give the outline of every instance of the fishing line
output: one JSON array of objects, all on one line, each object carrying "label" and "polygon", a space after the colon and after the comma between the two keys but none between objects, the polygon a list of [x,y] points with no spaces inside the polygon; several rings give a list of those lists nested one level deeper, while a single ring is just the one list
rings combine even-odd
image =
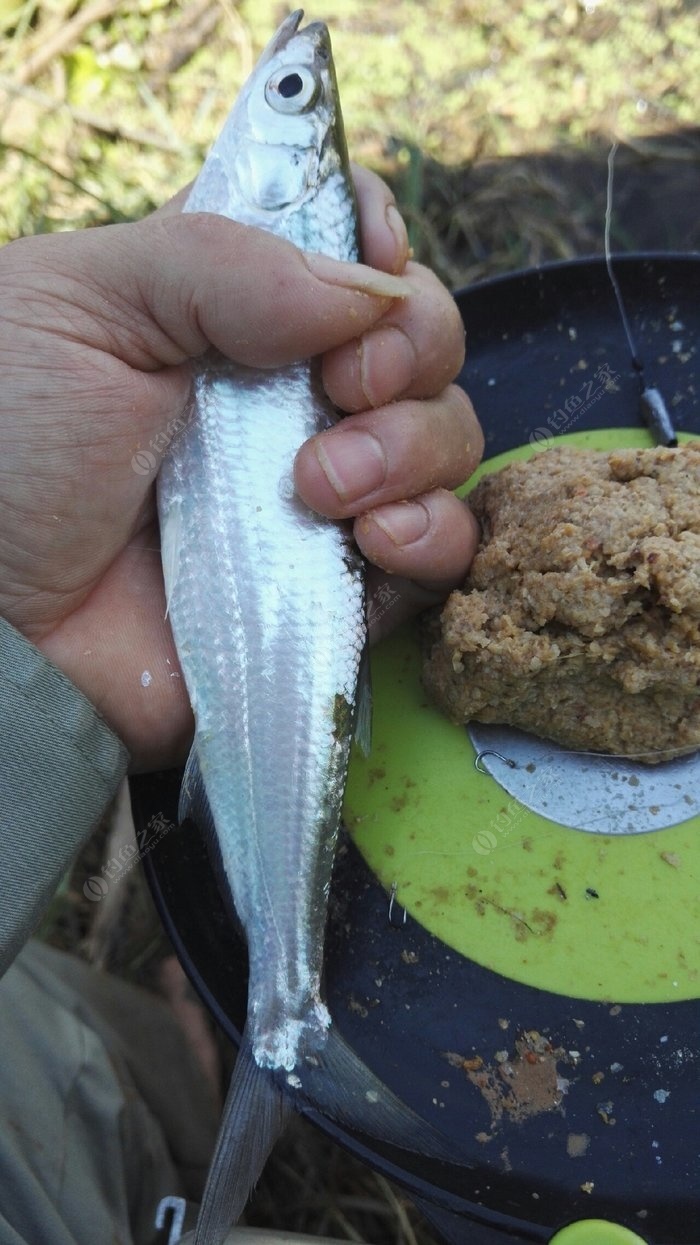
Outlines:
[{"label": "fishing line", "polygon": [[644,369],[642,361],[638,358],[636,346],[627,315],[625,306],[618,280],[613,268],[610,242],[610,238],[614,185],[614,163],[619,144],[616,140],[612,145],[608,155],[607,164],[607,182],[604,239],[605,262],[609,278],[614,292],[630,351],[633,367],[640,377],[640,385],[643,389],[641,381]]},{"label": "fishing line", "polygon": [[645,383],[644,364],[639,356],[627,314],[621,290],[613,267],[610,240],[614,184],[614,163],[619,144],[614,140],[609,152],[607,163],[607,183],[604,240],[605,263],[609,279],[611,283],[627,340],[633,367],[638,376],[640,387],[640,406],[643,419],[653,436],[656,443],[668,447],[676,447],[678,443],[672,420],[660,390]]},{"label": "fishing line", "polygon": [[[554,761],[563,756],[596,758],[603,763],[612,763],[616,761],[642,761],[646,758],[660,756],[675,760],[679,760],[698,752],[697,745],[689,745],[677,748],[671,745],[669,747],[658,749],[625,753],[608,753],[575,749],[559,748],[554,752],[538,757],[538,765]],[[495,756],[512,769],[520,769],[522,764],[492,749],[484,749],[477,754],[474,761],[474,766],[479,773],[487,774],[491,772],[480,763],[484,756]]]}]

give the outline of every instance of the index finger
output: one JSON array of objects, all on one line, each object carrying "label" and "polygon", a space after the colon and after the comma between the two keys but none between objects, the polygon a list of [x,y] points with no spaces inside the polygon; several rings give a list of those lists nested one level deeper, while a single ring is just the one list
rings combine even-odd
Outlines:
[{"label": "index finger", "polygon": [[352,163],[351,169],[357,195],[359,216],[360,250],[362,260],[371,266],[387,272],[397,274],[402,273],[409,258],[409,245],[406,227],[398,211],[393,194],[387,185],[377,174],[362,166]]}]

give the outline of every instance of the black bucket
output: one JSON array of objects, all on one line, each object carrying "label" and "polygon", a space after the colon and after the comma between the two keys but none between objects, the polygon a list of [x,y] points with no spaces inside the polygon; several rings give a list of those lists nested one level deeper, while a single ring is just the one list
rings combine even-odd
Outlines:
[{"label": "black bucket", "polygon": [[[668,994],[638,992],[628,999],[588,997],[571,968],[571,991],[549,985],[545,954],[534,982],[498,955],[495,969],[481,947],[471,956],[447,944],[402,908],[388,886],[389,871],[380,882],[351,838],[345,834],[337,858],[327,940],[325,993],[335,1023],[367,1064],[401,1098],[455,1142],[456,1165],[383,1147],[374,1139],[350,1134],[320,1109],[309,1117],[337,1142],[406,1188],[443,1237],[459,1245],[555,1242],[559,1245],[696,1245],[700,1238],[700,1009],[691,987],[673,996],[675,966],[667,964]],[[455,296],[467,329],[468,359],[460,378],[483,422],[487,457],[563,434],[641,428],[639,372],[634,368],[603,260],[594,259],[558,264],[482,283]],[[246,952],[220,897],[205,848],[193,826],[177,827],[178,771],[132,778],[132,802],[145,867],[161,917],[194,987],[233,1042],[239,1041],[246,1007]],[[614,263],[648,384],[662,391],[679,433],[700,433],[700,256],[622,256]],[[689,977],[700,970],[700,910],[695,902],[682,916]],[[665,901],[648,907],[648,941],[634,950],[640,964],[652,956],[662,924],[678,918]],[[614,879],[603,857],[594,879],[579,879],[592,906]],[[503,1065],[520,1079],[520,1094],[504,1092]],[[465,836],[471,839],[479,824],[464,805]],[[620,947],[627,936],[620,914]],[[700,857],[700,825],[694,831]]]}]

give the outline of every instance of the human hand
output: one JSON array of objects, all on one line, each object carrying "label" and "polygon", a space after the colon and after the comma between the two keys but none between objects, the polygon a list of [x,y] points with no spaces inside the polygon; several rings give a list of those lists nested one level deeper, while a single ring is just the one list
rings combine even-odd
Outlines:
[{"label": "human hand", "polygon": [[[0,378],[0,425],[4,436],[0,472],[0,613],[37,645],[91,700],[130,749],[136,769],[173,764],[185,755],[193,724],[165,610],[152,476],[138,471],[139,452],[168,440],[168,427],[187,406],[190,362],[212,345],[244,364],[273,367],[313,353],[324,353],[324,376],[333,400],[354,411],[344,427],[375,432],[389,462],[384,482],[359,501],[340,500],[330,487],[316,440],[297,459],[297,484],[307,503],[329,514],[357,515],[356,532],[364,551],[387,570],[443,587],[463,574],[474,548],[474,525],[463,505],[440,491],[464,479],[478,459],[481,444],[472,412],[458,391],[442,390],[459,366],[463,335],[449,297],[423,269],[408,267],[414,293],[400,304],[370,292],[362,269],[354,270],[359,290],[318,279],[299,251],[280,239],[217,217],[180,213],[177,201],[140,223],[19,240],[0,251]],[[374,267],[400,272],[407,256],[404,236],[395,237],[385,223],[386,189],[377,178],[357,172],[365,256]],[[431,520],[427,534],[412,546],[398,546],[380,525],[384,506],[420,493]],[[416,350],[413,379],[408,379],[389,338],[382,376],[373,356],[379,324],[401,326]],[[370,401],[363,396],[356,339],[366,343]],[[260,272],[275,272],[275,282],[260,281]],[[350,458],[354,447],[348,445],[339,462]],[[377,411],[361,411],[378,400]]]}]

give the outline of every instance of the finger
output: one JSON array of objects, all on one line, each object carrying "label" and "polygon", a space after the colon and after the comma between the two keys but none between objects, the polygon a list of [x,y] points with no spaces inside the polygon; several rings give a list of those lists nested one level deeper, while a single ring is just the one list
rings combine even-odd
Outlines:
[{"label": "finger", "polygon": [[445,597],[445,592],[437,592],[423,588],[414,582],[401,576],[389,575],[378,567],[368,564],[366,578],[368,602],[367,620],[370,644],[374,644],[410,618],[433,605],[439,604]]},{"label": "finger", "polygon": [[483,435],[469,398],[458,386],[449,386],[438,398],[394,403],[381,409],[347,417],[333,428],[310,439],[300,449],[295,462],[295,481],[298,492],[307,504],[324,515],[334,518],[354,516],[392,501],[400,501],[437,487],[454,488],[473,472],[483,452]]},{"label": "finger", "polygon": [[5,268],[22,270],[28,242],[32,244],[33,291],[55,290],[57,274],[62,278],[61,298],[72,305],[71,329],[87,346],[94,345],[140,369],[153,370],[198,356],[212,345],[234,360],[251,366],[276,367],[326,351],[368,330],[397,298],[410,294],[410,282],[360,264],[344,263],[314,254],[305,254],[284,239],[215,215],[195,213],[152,217],[133,224],[20,240],[6,248]]},{"label": "finger", "polygon": [[352,173],[358,200],[360,244],[360,252],[364,262],[384,271],[397,274],[403,272],[409,256],[409,245],[406,227],[396,206],[394,196],[384,181],[376,174],[360,165],[352,164]]},{"label": "finger", "polygon": [[390,575],[399,575],[416,582],[421,588],[436,592],[443,592],[463,581],[479,542],[479,525],[467,505],[447,490],[435,490],[407,501],[390,504],[364,514],[354,524],[354,534],[358,545],[368,560]]},{"label": "finger", "polygon": [[331,399],[344,411],[355,412],[377,407],[400,398],[434,396],[456,377],[464,361],[464,326],[455,301],[433,273],[421,266],[411,263],[405,268],[413,289],[411,297],[391,307],[380,321],[356,340],[343,344],[325,356],[323,362],[323,384]]}]

